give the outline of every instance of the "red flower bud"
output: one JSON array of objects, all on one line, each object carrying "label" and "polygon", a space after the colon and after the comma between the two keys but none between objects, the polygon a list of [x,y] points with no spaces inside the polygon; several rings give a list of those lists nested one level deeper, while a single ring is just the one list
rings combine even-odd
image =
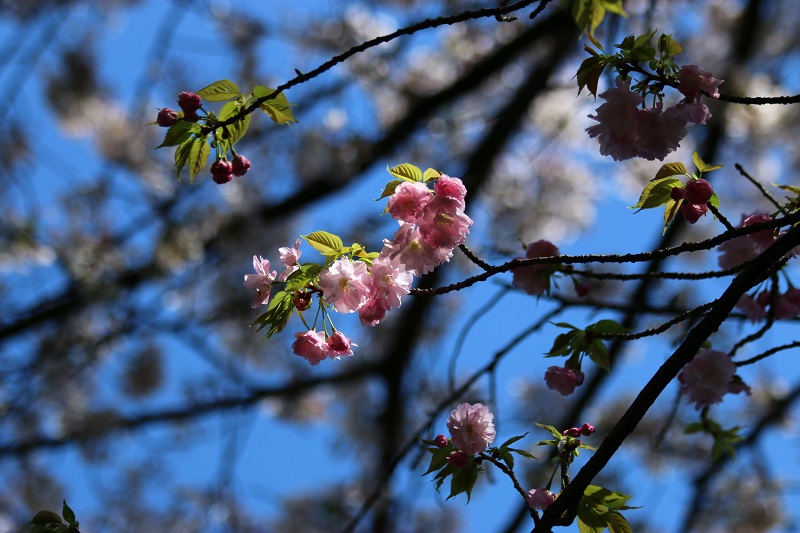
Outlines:
[{"label": "red flower bud", "polygon": [[228,161],[220,160],[211,165],[211,173],[214,181],[218,184],[223,184],[232,180],[233,178],[232,164]]},{"label": "red flower bud", "polygon": [[584,423],[582,427],[580,429],[580,433],[585,436],[589,436],[590,435],[596,431],[595,427],[587,423]]},{"label": "red flower bud", "polygon": [[158,112],[157,119],[157,124],[162,127],[169,127],[173,125],[178,122],[178,114],[173,110],[169,108],[163,108]]},{"label": "red flower bud", "polygon": [[673,187],[670,193],[670,198],[676,201],[686,198],[685,197],[686,195],[686,191],[681,187]]},{"label": "red flower bud", "polygon": [[245,156],[237,155],[233,161],[233,176],[242,176],[246,174],[251,167],[251,163]]},{"label": "red flower bud", "polygon": [[305,311],[311,307],[311,294],[298,292],[293,299],[293,303],[296,308],[300,311]]},{"label": "red flower bud", "polygon": [[441,434],[438,434],[434,440],[435,444],[438,448],[443,448],[447,446],[448,444],[448,438]]},{"label": "red flower bud", "polygon": [[696,180],[690,180],[685,187],[685,201],[690,204],[699,205],[704,205],[709,201],[713,194],[713,189],[709,182],[703,179]]},{"label": "red flower bud", "polygon": [[465,467],[469,462],[469,458],[465,452],[460,450],[451,452],[447,459],[448,463],[452,466],[457,469],[461,469]]},{"label": "red flower bud", "polygon": [[187,114],[195,112],[200,108],[202,104],[202,100],[200,96],[194,93],[190,92],[181,92],[178,96],[178,103],[181,109]]},{"label": "red flower bud", "polygon": [[708,211],[708,207],[705,203],[699,204],[683,203],[680,207],[680,211],[684,216],[688,223],[693,224],[697,222],[701,216],[702,216]]},{"label": "red flower bud", "polygon": [[575,386],[577,387],[582,385],[584,381],[585,377],[584,373],[578,370],[579,371],[575,371]]}]

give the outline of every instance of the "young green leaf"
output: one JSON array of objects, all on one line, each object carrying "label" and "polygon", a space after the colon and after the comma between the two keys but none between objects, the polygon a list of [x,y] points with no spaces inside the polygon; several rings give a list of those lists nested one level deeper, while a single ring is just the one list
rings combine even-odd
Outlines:
[{"label": "young green leaf", "polygon": [[75,515],[73,511],[67,504],[65,500],[63,500],[62,516],[69,526],[75,523],[76,519]]},{"label": "young green leaf", "polygon": [[344,247],[341,238],[335,235],[325,231],[316,231],[304,236],[301,235],[310,245],[321,253],[326,256],[335,256],[339,254],[340,250]]},{"label": "young green leaf", "polygon": [[[243,137],[249,126],[251,118],[249,114],[245,114],[242,118],[235,122],[226,126],[217,129],[217,138],[225,141],[228,148],[236,143]],[[225,104],[220,112],[220,121],[224,121],[240,113],[242,109],[241,103],[234,101]]]},{"label": "young green leaf", "polygon": [[597,89],[599,80],[608,63],[608,57],[601,55],[595,55],[582,61],[576,75],[579,88],[579,95],[585,86],[593,96],[597,97]]},{"label": "young green leaf", "polygon": [[587,327],[587,331],[593,331],[599,333],[617,335],[626,333],[629,330],[612,319],[605,319],[599,321],[596,323]]},{"label": "young green leaf", "polygon": [[683,200],[675,200],[671,199],[666,202],[664,217],[664,228],[662,234],[665,234],[667,229],[674,218],[678,212]]},{"label": "young green leaf", "polygon": [[392,180],[386,185],[380,197],[375,201],[378,201],[384,198],[392,195],[400,184],[404,182],[403,180]]},{"label": "young green leaf", "polygon": [[441,173],[432,168],[427,168],[423,174],[423,182],[428,182],[437,179],[441,176]]},{"label": "young green leaf", "polygon": [[258,326],[256,332],[260,331],[265,327],[269,325],[265,339],[277,333],[283,330],[291,314],[294,309],[293,294],[285,291],[281,291],[276,294],[272,295],[267,311],[258,317],[250,326]]},{"label": "young green leaf", "polygon": [[448,500],[462,493],[466,493],[468,503],[470,500],[471,492],[478,478],[478,469],[476,465],[471,465],[458,470],[453,475],[451,481],[451,492],[447,498]]},{"label": "young green leaf", "polygon": [[408,182],[419,182],[423,181],[423,175],[421,170],[412,164],[404,163],[391,168],[387,167],[387,171],[395,177]]},{"label": "young green leaf", "polygon": [[652,181],[667,177],[683,175],[686,175],[687,171],[686,167],[680,162],[674,163],[666,163],[661,167]]},{"label": "young green leaf", "polygon": [[186,166],[189,161],[191,151],[193,144],[193,139],[189,138],[179,145],[176,150],[174,157],[178,181],[180,180],[183,168]]},{"label": "young green leaf", "polygon": [[[269,116],[275,122],[280,125],[290,124],[293,122],[298,122],[294,116],[291,108],[294,104],[289,103],[284,94],[280,93],[274,98],[267,100],[260,104],[260,109]],[[258,99],[266,97],[272,94],[274,90],[264,86],[256,86],[253,91],[253,96]]]},{"label": "young green leaf", "polygon": [[182,120],[180,120],[167,130],[164,140],[156,149],[163,147],[174,146],[178,146],[187,140],[192,134],[200,131],[200,127],[197,123],[193,123]]},{"label": "young green leaf", "polygon": [[189,168],[190,176],[190,183],[194,178],[205,166],[210,153],[210,147],[207,141],[207,136],[194,138],[190,147],[187,163]]},{"label": "young green leaf", "polygon": [[225,79],[217,81],[205,87],[196,93],[205,100],[211,102],[215,102],[229,100],[236,97],[240,94],[238,86],[234,82]]},{"label": "young green leaf", "polygon": [[676,187],[681,187],[682,183],[679,179],[672,177],[663,177],[649,182],[645,187],[641,194],[638,203],[628,208],[633,209],[638,209],[636,212],[646,209],[654,208],[662,205],[670,201],[672,189]]}]

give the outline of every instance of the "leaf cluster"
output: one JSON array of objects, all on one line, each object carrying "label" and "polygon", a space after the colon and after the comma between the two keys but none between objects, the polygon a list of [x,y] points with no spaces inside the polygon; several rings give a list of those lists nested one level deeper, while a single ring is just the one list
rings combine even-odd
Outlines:
[{"label": "leaf cluster", "polygon": [[404,182],[411,182],[409,183],[419,182],[426,183],[437,180],[441,175],[441,173],[432,168],[428,168],[424,172],[417,166],[408,163],[404,163],[390,168],[387,165],[387,170],[395,179],[387,183],[382,192],[380,197],[375,200],[380,200],[393,194],[398,186]]},{"label": "leaf cluster", "polygon": [[589,326],[582,330],[570,324],[563,322],[555,323],[556,326],[570,330],[558,335],[555,339],[552,347],[545,357],[555,357],[568,356],[568,362],[572,368],[579,368],[583,355],[587,356],[597,365],[608,373],[610,371],[608,350],[603,341],[598,335],[617,335],[626,333],[627,329],[611,319],[605,319]]},{"label": "leaf cluster", "polygon": [[[695,151],[692,157],[698,172],[689,174],[683,162],[667,163],[660,168],[656,175],[645,187],[637,203],[629,208],[639,211],[665,205],[663,234],[667,229],[677,214],[683,202],[683,199],[672,199],[672,189],[681,188],[685,186],[678,176],[684,176],[691,180],[701,179],[703,173],[708,172],[722,168],[722,165],[708,165]],[[715,208],[719,208],[719,199],[715,192],[708,202]]]},{"label": "leaf cluster", "polygon": [[711,435],[714,440],[711,450],[712,460],[716,460],[725,455],[735,458],[735,444],[743,439],[739,434],[740,426],[735,426],[728,429],[723,429],[716,421],[704,417],[703,421],[690,424],[685,428],[685,434],[704,433]]},{"label": "leaf cluster", "polygon": [[62,513],[61,517],[53,511],[43,510],[37,513],[32,519],[30,523],[33,526],[29,533],[79,533],[79,524],[72,509],[63,501]]},{"label": "leaf cluster", "polygon": [[640,508],[626,505],[626,503],[632,496],[612,491],[599,486],[589,485],[585,491],[578,506],[577,516],[580,533],[602,533],[606,528],[612,533],[632,533],[632,528],[620,511]]}]

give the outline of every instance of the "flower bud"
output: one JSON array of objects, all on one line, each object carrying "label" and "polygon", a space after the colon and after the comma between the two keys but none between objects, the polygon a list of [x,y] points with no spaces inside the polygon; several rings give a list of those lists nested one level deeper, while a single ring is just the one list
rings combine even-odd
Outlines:
[{"label": "flower bud", "polygon": [[580,428],[572,428],[565,430],[562,432],[562,436],[568,436],[573,438],[577,438],[580,434]]},{"label": "flower bud", "polygon": [[188,122],[192,122],[193,123],[198,121],[200,117],[196,111],[193,111],[189,112],[185,112],[184,115],[183,119]]},{"label": "flower bud", "polygon": [[590,435],[596,431],[595,427],[591,425],[588,423],[584,423],[582,427],[580,429],[580,433],[585,436],[589,436]]},{"label": "flower bud", "polygon": [[579,371],[575,371],[575,386],[577,387],[582,385],[584,381],[585,377],[584,373],[578,370]]},{"label": "flower bud", "polygon": [[443,448],[447,446],[449,442],[447,438],[442,434],[438,434],[434,440],[435,444],[438,448]]},{"label": "flower bud", "polygon": [[210,168],[214,183],[223,184],[229,182],[233,179],[232,165],[229,161],[219,160],[212,164]]},{"label": "flower bud", "polygon": [[164,108],[159,110],[156,121],[159,126],[164,127],[169,127],[173,125],[178,122],[178,114],[173,110],[169,108]]},{"label": "flower bud", "polygon": [[251,167],[251,163],[245,156],[237,155],[234,159],[232,163],[233,175],[238,177],[246,174]]},{"label": "flower bud", "polygon": [[681,212],[689,224],[693,224],[697,222],[701,216],[705,215],[708,210],[707,204],[699,204],[683,203],[680,207]]},{"label": "flower bud", "polygon": [[311,307],[311,294],[298,292],[293,299],[293,303],[296,309],[300,311],[305,311]]},{"label": "flower bud", "polygon": [[469,458],[465,452],[460,450],[455,451],[451,452],[447,459],[448,463],[452,466],[457,469],[461,469],[465,467],[469,463]]},{"label": "flower bud", "polygon": [[187,115],[197,111],[202,106],[202,100],[200,96],[191,92],[181,92],[178,96],[178,105]]},{"label": "flower bud", "polygon": [[690,204],[699,205],[704,205],[709,201],[713,194],[713,189],[709,182],[703,179],[696,180],[690,180],[685,187],[685,201]]},{"label": "flower bud", "polygon": [[670,193],[670,195],[671,199],[676,201],[684,199],[686,195],[686,191],[681,187],[673,187]]}]

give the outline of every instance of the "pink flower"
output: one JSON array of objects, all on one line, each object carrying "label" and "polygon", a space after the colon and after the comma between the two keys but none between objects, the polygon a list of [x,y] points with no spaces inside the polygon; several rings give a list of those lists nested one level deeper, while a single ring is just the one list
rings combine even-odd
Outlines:
[{"label": "pink flower", "polygon": [[473,222],[463,211],[463,203],[444,196],[437,196],[424,209],[421,217],[417,222],[420,233],[425,241],[433,247],[452,249],[463,243]]},{"label": "pink flower", "polygon": [[780,319],[793,318],[800,314],[800,289],[794,288],[789,288],[786,293],[780,296],[775,307],[775,319]]},{"label": "pink flower", "polygon": [[239,177],[244,176],[248,172],[251,167],[251,163],[245,156],[237,155],[234,159],[232,163],[232,171],[233,175]]},{"label": "pink flower", "polygon": [[316,366],[323,360],[329,356],[329,348],[328,344],[325,340],[324,332],[318,332],[314,330],[310,330],[305,332],[296,332],[296,340],[292,345],[294,354],[307,360],[312,366]]},{"label": "pink flower", "polygon": [[496,434],[492,420],[494,415],[490,413],[487,407],[480,403],[472,405],[464,402],[451,412],[447,425],[452,437],[452,441],[458,449],[471,456],[484,451],[494,441]]},{"label": "pink flower", "polygon": [[350,342],[352,341],[339,331],[337,331],[327,339],[328,356],[337,360],[341,356],[350,356],[354,355],[352,349],[353,346],[357,346],[357,344]]},{"label": "pink flower", "polygon": [[576,373],[572,370],[567,368],[555,366],[550,366],[545,373],[545,381],[549,389],[554,390],[565,396],[572,394],[577,385],[577,378]]},{"label": "pink flower", "polygon": [[369,298],[384,300],[383,304],[386,309],[394,307],[400,307],[402,297],[410,292],[411,284],[413,280],[413,275],[405,270],[405,267],[396,260],[382,255],[373,261],[370,270],[371,277],[370,294]]},{"label": "pink flower", "polygon": [[738,375],[734,375],[731,381],[728,386],[727,392],[731,394],[738,394],[743,392],[749,396],[752,394],[752,390]]},{"label": "pink flower", "polygon": [[629,89],[630,82],[617,79],[615,88],[610,89],[599,95],[606,100],[597,110],[595,116],[588,116],[600,123],[590,127],[586,130],[592,138],[597,137],[600,144],[600,155],[611,155],[613,159],[619,161],[629,159],[638,155],[638,108],[642,103],[642,98]]},{"label": "pink flower", "polygon": [[697,410],[721,402],[723,397],[727,392],[736,370],[735,364],[725,353],[714,350],[704,350],[695,356],[693,360],[684,367],[678,378],[681,384],[680,393],[688,395],[690,403],[694,402]]},{"label": "pink flower", "polygon": [[297,238],[292,248],[284,247],[279,247],[280,261],[286,268],[283,273],[279,276],[279,281],[284,281],[293,273],[299,269],[299,258],[301,257],[302,253],[299,248],[301,243],[301,239]]},{"label": "pink flower", "polygon": [[662,160],[668,154],[676,150],[687,133],[686,127],[687,121],[682,111],[673,107],[662,113],[662,106],[660,102],[656,107],[637,110],[637,116],[638,124],[637,128],[638,140],[636,144],[636,155],[649,160]]},{"label": "pink flower", "polygon": [[545,510],[552,504],[556,497],[550,490],[531,489],[527,493],[525,497],[527,503],[530,508],[536,510]]},{"label": "pink flower", "polygon": [[458,202],[462,211],[465,207],[465,197],[467,192],[465,187],[460,179],[450,177],[446,175],[442,174],[436,181],[434,185],[434,191],[437,196],[444,197]]},{"label": "pink flower", "polygon": [[421,216],[424,208],[434,198],[426,185],[420,182],[403,182],[397,186],[394,193],[390,197],[388,203],[388,211],[394,219],[409,223],[416,223]]},{"label": "pink flower", "polygon": [[391,241],[384,239],[384,246],[380,254],[405,266],[406,271],[418,276],[431,272],[438,265],[449,260],[452,255],[452,249],[431,246],[427,241],[423,240],[419,230],[412,224],[406,223],[401,225]]},{"label": "pink flower", "polygon": [[693,224],[697,222],[699,218],[707,213],[708,209],[707,204],[699,204],[683,203],[680,207],[680,211],[689,224]]},{"label": "pink flower", "polygon": [[[512,285],[517,288],[530,295],[539,295],[549,291],[550,287],[550,277],[554,268],[557,269],[558,265],[544,265],[532,265],[514,269],[512,272]],[[556,256],[560,255],[559,249],[549,241],[543,240],[539,240],[529,245],[526,250],[525,258],[528,259],[532,258]]]},{"label": "pink flower", "polygon": [[358,310],[359,318],[363,326],[375,326],[382,321],[387,310],[382,299],[367,299],[363,305]]},{"label": "pink flower", "polygon": [[[744,236],[735,238],[725,242],[719,246],[720,255],[718,258],[718,263],[722,269],[729,269],[756,258],[773,243],[775,239],[773,231],[768,229]],[[745,227],[773,220],[770,216],[765,214],[755,214],[744,218],[740,227]]]},{"label": "pink flower", "polygon": [[222,184],[230,182],[233,178],[233,168],[230,162],[222,160],[218,160],[211,165],[210,170],[214,182],[218,184]]},{"label": "pink flower", "polygon": [[700,125],[706,124],[707,122],[712,116],[707,106],[703,103],[699,101],[685,101],[680,103],[674,108],[682,113],[684,121]]},{"label": "pink flower", "polygon": [[244,276],[244,288],[256,290],[256,295],[252,298],[251,307],[254,309],[269,302],[271,286],[277,275],[276,271],[270,272],[270,261],[254,255],[253,260],[253,264],[256,274],[249,274]]},{"label": "pink flower", "polygon": [[369,277],[366,264],[361,261],[352,261],[345,256],[336,261],[329,267],[321,272],[319,278],[319,286],[323,291],[327,303],[332,304],[339,313],[350,313],[356,311],[366,300],[369,293]]},{"label": "pink flower", "polygon": [[680,68],[678,75],[679,83],[678,90],[688,98],[692,100],[698,100],[704,92],[713,98],[718,98],[719,94],[718,87],[725,81],[714,78],[711,73],[703,71],[696,65],[687,65]]},{"label": "pink flower", "polygon": [[180,108],[187,114],[195,112],[200,108],[202,104],[202,100],[200,96],[194,93],[190,92],[180,92],[178,96],[178,103]]}]

